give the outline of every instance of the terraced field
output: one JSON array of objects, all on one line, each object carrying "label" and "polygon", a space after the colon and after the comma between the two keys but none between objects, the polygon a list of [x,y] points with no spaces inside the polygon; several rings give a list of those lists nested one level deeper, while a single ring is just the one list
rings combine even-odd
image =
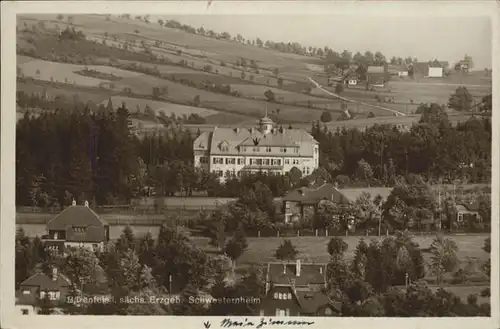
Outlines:
[{"label": "terraced field", "polygon": [[[154,111],[158,114],[163,111],[167,116],[174,114],[177,116],[187,115],[188,116],[193,113],[195,113],[205,117],[216,114],[218,113],[215,111],[203,108],[174,104],[166,102],[157,101],[140,99],[128,97],[120,96],[111,96],[112,103],[116,106],[120,106],[123,102],[126,105],[130,112],[134,112],[138,108],[143,111],[147,105]],[[105,100],[101,102],[105,106],[109,100]]]}]

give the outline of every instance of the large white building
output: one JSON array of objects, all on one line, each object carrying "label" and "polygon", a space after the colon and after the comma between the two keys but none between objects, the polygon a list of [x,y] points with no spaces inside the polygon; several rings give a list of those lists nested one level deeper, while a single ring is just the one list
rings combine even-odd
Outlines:
[{"label": "large white building", "polygon": [[194,142],[194,166],[200,168],[205,171],[215,173],[222,180],[231,177],[240,176],[244,172],[256,172],[263,171],[278,174],[283,174],[288,172],[294,167],[300,170],[304,176],[311,174],[319,165],[319,146],[317,141],[303,129],[286,129],[282,127],[276,127],[271,119],[266,116],[259,121],[259,128],[226,128],[214,127],[212,131],[202,133]]}]

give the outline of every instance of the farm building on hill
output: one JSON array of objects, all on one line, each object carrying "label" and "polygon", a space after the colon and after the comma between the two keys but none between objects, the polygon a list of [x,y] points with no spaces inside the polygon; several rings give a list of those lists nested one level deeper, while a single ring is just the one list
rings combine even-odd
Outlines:
[{"label": "farm building on hill", "polygon": [[427,62],[414,62],[411,69],[413,74],[413,76],[419,76],[423,77],[424,76],[428,76],[429,72],[429,63]]},{"label": "farm building on hill", "polygon": [[319,143],[304,129],[287,129],[283,127],[277,127],[267,115],[259,121],[259,128],[227,128],[215,127],[210,131],[201,133],[193,143],[194,157],[194,166],[208,172],[215,173],[221,181],[231,177],[239,177],[244,173],[267,172],[273,174],[283,174],[288,172],[294,167],[301,171],[303,175],[310,175],[319,165]]},{"label": "farm building on hill", "polygon": [[401,65],[388,65],[387,72],[388,74],[392,76],[396,76],[403,77],[408,76],[408,69],[405,64]]},{"label": "farm building on hill", "polygon": [[366,74],[368,83],[371,85],[376,86],[384,86],[387,81],[387,76],[386,67],[382,66],[368,66]]},{"label": "farm building on hill", "polygon": [[468,72],[469,70],[469,62],[465,60],[461,60],[455,64],[454,67],[455,70],[458,71]]},{"label": "farm building on hill", "polygon": [[435,77],[443,77],[443,68],[441,67],[429,67],[428,70],[428,77],[432,78]]},{"label": "farm building on hill", "polygon": [[344,84],[351,85],[357,85],[359,82],[359,77],[357,73],[353,72],[351,72],[346,76],[344,80]]}]

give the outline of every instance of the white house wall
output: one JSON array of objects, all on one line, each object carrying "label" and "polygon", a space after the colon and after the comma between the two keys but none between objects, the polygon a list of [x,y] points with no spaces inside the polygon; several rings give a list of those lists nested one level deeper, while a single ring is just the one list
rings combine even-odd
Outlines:
[{"label": "white house wall", "polygon": [[429,70],[429,77],[442,77],[443,75],[443,68],[434,68],[430,67]]}]

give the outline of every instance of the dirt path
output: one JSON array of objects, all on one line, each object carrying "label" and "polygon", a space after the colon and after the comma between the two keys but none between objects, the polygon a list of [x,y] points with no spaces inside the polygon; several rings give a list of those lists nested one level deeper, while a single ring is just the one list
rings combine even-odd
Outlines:
[{"label": "dirt path", "polygon": [[394,113],[397,116],[406,116],[406,114],[402,112],[388,108],[363,102],[350,99],[341,96],[330,92],[326,90],[317,82],[311,78],[307,78],[319,89],[326,93],[335,97],[351,103],[356,103],[371,107],[377,108],[380,109]]}]

